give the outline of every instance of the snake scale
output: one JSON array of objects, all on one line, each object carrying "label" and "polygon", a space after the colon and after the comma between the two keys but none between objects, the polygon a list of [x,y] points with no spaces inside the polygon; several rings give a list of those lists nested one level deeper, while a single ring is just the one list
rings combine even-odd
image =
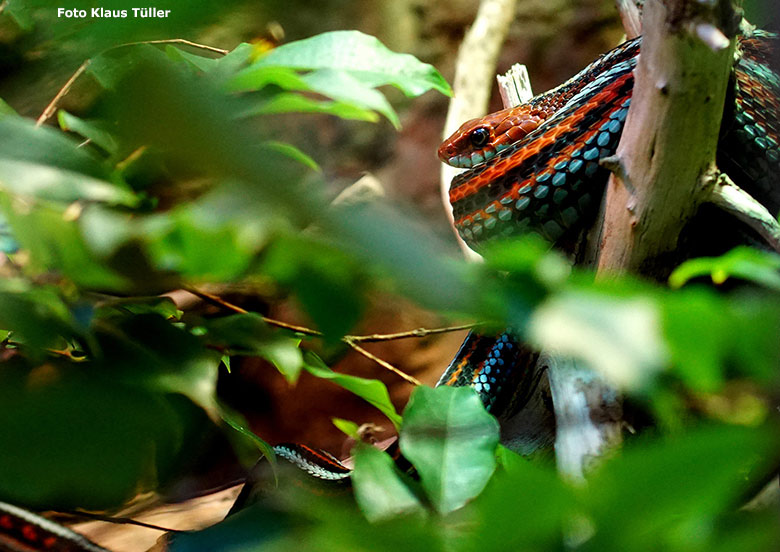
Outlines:
[{"label": "snake scale", "polygon": [[[468,170],[453,178],[450,194],[456,228],[466,243],[475,250],[488,240],[535,231],[557,244],[593,220],[608,174],[598,161],[615,153],[631,100],[634,72],[642,38],[627,41],[601,57],[565,83],[522,104],[465,123],[438,148],[441,161]],[[778,36],[759,30],[739,39],[737,59],[722,120],[717,163],[737,184],[771,208],[780,208],[780,116],[780,78],[775,64]],[[536,355],[520,344],[509,330],[493,336],[470,333],[437,385],[473,386],[488,410],[499,418],[519,410],[531,390],[521,377]],[[11,505],[0,503],[0,551],[59,550],[65,552],[105,551],[84,538],[41,517]],[[297,444],[276,445],[275,453],[315,479],[348,484],[351,471],[331,454]]]}]

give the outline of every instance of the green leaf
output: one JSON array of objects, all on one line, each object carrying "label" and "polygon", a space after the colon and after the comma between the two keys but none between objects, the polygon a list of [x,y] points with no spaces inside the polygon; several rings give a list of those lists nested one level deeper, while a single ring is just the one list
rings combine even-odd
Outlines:
[{"label": "green leaf", "polygon": [[0,120],[6,117],[19,116],[14,109],[1,98],[0,99]]},{"label": "green leaf", "polygon": [[312,91],[341,102],[365,109],[369,109],[381,113],[393,124],[396,129],[400,129],[400,121],[397,115],[383,94],[369,86],[364,85],[359,79],[352,76],[350,72],[331,69],[320,69],[304,75],[303,79]]},{"label": "green leaf", "polygon": [[566,522],[574,512],[577,505],[573,491],[565,485],[552,466],[524,458],[499,445],[498,449],[500,466],[482,494],[465,508],[454,514],[474,528],[457,540],[455,549],[464,552],[475,550],[482,552],[503,552],[507,550],[555,550],[560,548],[560,537]]},{"label": "green leaf", "polygon": [[0,281],[0,328],[13,331],[13,340],[21,342],[34,349],[41,349],[61,345],[64,338],[72,338],[82,333],[78,328],[76,321],[68,308],[54,288],[46,287],[32,287],[26,281],[5,279]]},{"label": "green leaf", "polygon": [[184,63],[188,65],[197,71],[203,72],[207,72],[215,69],[219,59],[216,59],[190,53],[180,48],[168,44],[165,49],[165,53],[171,60]]},{"label": "green leaf", "polygon": [[322,172],[322,170],[315,160],[293,145],[287,143],[276,141],[268,141],[263,144],[267,148],[272,149],[285,155],[318,172]]},{"label": "green leaf", "polygon": [[[17,170],[25,162],[35,165],[55,168],[64,174],[79,173],[98,179],[108,179],[108,172],[98,159],[84,149],[80,149],[75,141],[58,131],[46,126],[38,128],[29,120],[19,117],[5,117],[0,120],[0,161],[16,163]],[[25,177],[29,181],[31,177]]]},{"label": "green leaf", "polygon": [[722,385],[725,362],[731,348],[735,336],[732,322],[722,301],[711,294],[703,291],[686,293],[682,291],[676,294],[668,294],[662,302],[664,321],[663,325],[670,354],[670,359],[684,382],[691,388],[703,391],[715,391]]},{"label": "green leaf", "polygon": [[105,122],[99,121],[87,121],[79,118],[63,110],[58,110],[58,122],[62,131],[72,131],[88,139],[103,149],[110,154],[114,154],[118,151],[118,146],[113,136],[106,128]]},{"label": "green leaf", "polygon": [[382,451],[369,445],[358,443],[354,450],[354,468],[351,478],[353,483],[356,501],[367,518],[370,522],[376,522],[404,514],[417,513],[422,513],[424,510],[419,500],[402,479],[400,474],[389,455]]},{"label": "green leaf", "polygon": [[692,279],[703,276],[710,276],[713,282],[717,284],[723,283],[728,279],[734,277],[754,282],[776,291],[780,291],[780,256],[774,253],[762,251],[746,246],[740,246],[719,257],[706,257],[694,259],[685,262],[676,269],[669,278],[670,285],[674,288],[679,288]]},{"label": "green leaf", "polygon": [[349,437],[353,438],[357,441],[360,441],[359,430],[360,429],[357,423],[347,420],[341,418],[333,417],[331,420],[332,424]]},{"label": "green leaf", "polygon": [[334,115],[344,119],[360,120],[371,122],[378,122],[378,117],[373,111],[361,108],[345,102],[319,100],[294,93],[281,93],[274,96],[269,100],[262,103],[250,112],[250,114],[267,114],[296,112],[307,113],[320,113]]},{"label": "green leaf", "polygon": [[436,69],[408,54],[399,54],[391,51],[375,38],[356,31],[335,31],[280,46],[251,65],[245,72],[250,72],[260,67],[277,66],[308,70],[329,68],[346,71],[366,85],[373,87],[389,84],[397,87],[409,96],[417,96],[432,88],[446,95],[451,95],[450,87]]},{"label": "green leaf", "polygon": [[304,356],[304,367],[308,372],[316,377],[328,380],[362,398],[382,412],[393,424],[398,429],[401,424],[401,419],[390,399],[387,389],[383,383],[374,379],[367,379],[349,375],[337,373],[331,370],[321,359],[311,352],[307,352]]},{"label": "green leaf", "polygon": [[124,385],[101,376],[100,371],[90,370],[82,364],[68,365],[51,361],[29,370],[17,362],[5,362],[0,373],[0,450],[7,451],[0,455],[0,494],[7,500],[37,507],[72,509],[76,507],[99,509],[116,506],[136,495],[139,490],[154,487],[155,477],[183,460],[177,457],[185,440],[183,421],[168,399],[161,395]]},{"label": "green leaf", "polygon": [[132,317],[118,317],[112,320],[103,319],[96,329],[101,361],[106,363],[106,370],[112,370],[121,381],[157,392],[178,393],[186,396],[206,411],[213,419],[217,419],[216,386],[220,354],[204,348],[196,337],[155,314],[139,314]]},{"label": "green leaf", "polygon": [[132,285],[129,281],[115,273],[98,261],[87,247],[77,221],[66,220],[63,205],[53,209],[42,205],[31,208],[27,202],[6,196],[0,192],[0,206],[5,214],[14,236],[25,250],[30,250],[31,266],[39,270],[58,270],[81,286],[95,289],[125,291]]},{"label": "green leaf", "polygon": [[255,354],[267,359],[274,365],[290,384],[296,383],[303,365],[303,357],[299,347],[300,339],[279,331],[272,331],[259,315],[251,313],[233,315],[208,321],[208,338],[212,344],[216,343],[222,346],[230,348],[233,354]]},{"label": "green leaf", "polygon": [[400,435],[400,446],[404,455],[418,470],[422,484],[437,511],[441,513],[447,513],[459,508],[482,491],[496,468],[495,450],[500,436],[498,422],[487,412],[473,389],[441,386],[435,389],[420,386],[414,390],[404,413],[404,421]]},{"label": "green leaf", "polygon": [[[745,475],[755,471],[753,479],[763,477],[778,455],[778,437],[773,430],[723,426],[701,428],[662,440],[647,440],[640,444],[628,447],[616,457],[603,463],[597,472],[590,477],[583,498],[596,526],[596,536],[590,544],[592,550],[707,550],[701,544],[710,534],[717,515],[731,510],[736,499],[754,485]],[[652,535],[653,545],[648,547],[647,539]]]},{"label": "green leaf", "polygon": [[367,285],[361,268],[355,260],[338,249],[326,244],[300,238],[280,238],[273,243],[266,253],[262,267],[263,273],[293,291],[303,307],[326,338],[332,341],[345,334],[359,321],[364,309],[364,298],[362,293]]},{"label": "green leaf", "polygon": [[111,204],[133,206],[138,205],[138,199],[132,192],[105,181],[92,178],[86,175],[31,162],[0,159],[0,189],[5,192],[22,196],[61,202],[72,202],[80,200],[101,202]]},{"label": "green leaf", "polygon": [[30,8],[24,0],[7,0],[4,6],[3,12],[9,15],[23,31],[31,31],[34,27],[34,21],[32,17]]},{"label": "green leaf", "polygon": [[263,455],[266,459],[274,465],[276,461],[276,457],[272,446],[258,436],[249,428],[249,424],[241,414],[218,401],[217,408],[218,415],[227,425],[244,437],[256,447]]},{"label": "green leaf", "polygon": [[300,91],[308,91],[309,87],[300,74],[295,69],[284,67],[267,66],[254,68],[240,73],[230,80],[227,85],[227,90],[232,92],[253,91],[258,91],[270,85],[276,86],[285,90]]}]

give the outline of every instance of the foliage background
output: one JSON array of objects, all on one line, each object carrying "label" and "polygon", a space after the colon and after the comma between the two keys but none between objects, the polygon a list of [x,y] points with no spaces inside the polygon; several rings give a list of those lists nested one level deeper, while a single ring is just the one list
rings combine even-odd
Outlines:
[{"label": "foliage background", "polygon": [[[7,331],[0,374],[0,498],[34,507],[103,509],[117,507],[142,490],[154,489],[169,500],[237,478],[259,453],[249,429],[270,443],[294,439],[339,452],[344,440],[329,418],[378,423],[392,432],[391,422],[351,393],[330,394],[327,368],[307,350],[315,352],[340,373],[382,379],[399,412],[411,388],[352,352],[338,339],[346,333],[388,332],[474,319],[526,328],[538,344],[559,344],[544,322],[563,319],[568,327],[590,329],[564,344],[598,366],[620,365],[644,435],[593,475],[587,490],[560,480],[545,461],[531,464],[496,446],[496,428],[485,418],[482,443],[458,436],[459,420],[445,416],[434,433],[426,409],[450,402],[474,421],[484,414],[466,392],[420,390],[404,415],[407,454],[421,472],[419,485],[398,475],[383,455],[367,447],[356,448],[358,512],[347,497],[340,509],[288,490],[207,533],[178,539],[180,549],[235,549],[261,545],[285,549],[302,538],[314,549],[451,549],[561,548],[565,541],[596,550],[769,549],[778,532],[772,513],[733,513],[776,461],[777,342],[780,319],[776,257],[750,250],[691,265],[676,274],[677,293],[632,280],[596,285],[533,239],[495,247],[482,267],[465,265],[454,247],[438,200],[436,151],[447,98],[431,91],[415,100],[385,86],[393,111],[366,87],[331,79],[325,96],[338,101],[304,107],[340,115],[278,111],[295,72],[267,75],[272,87],[234,77],[245,63],[261,64],[267,47],[351,27],[379,37],[391,50],[413,53],[451,79],[454,51],[477,6],[474,2],[250,2],[172,2],[169,21],[58,21],[52,4],[8,0],[0,17],[0,96],[9,107],[0,121],[0,204],[11,231],[0,296],[0,327]],[[610,2],[522,2],[498,72],[520,59],[529,65],[536,91],[552,88],[619,41],[621,31]],[[372,352],[432,384],[455,352],[461,335],[373,346]],[[258,316],[232,314],[179,290],[195,287],[215,293],[251,312],[315,327],[326,335],[320,340],[269,328]],[[367,170],[379,176],[390,198],[377,204],[330,207],[330,200]],[[46,129],[33,129],[34,119],[86,58],[94,61],[60,104],[62,110]],[[139,46],[107,50],[121,43],[174,37],[230,49],[250,41],[224,58],[188,48]],[[280,154],[269,142],[292,143],[319,167]],[[381,386],[359,391],[393,414]],[[754,20],[773,24],[769,7],[753,2]],[[720,295],[702,284],[729,280]],[[473,475],[467,482],[455,477],[468,468]],[[435,461],[449,451],[454,463]]]}]

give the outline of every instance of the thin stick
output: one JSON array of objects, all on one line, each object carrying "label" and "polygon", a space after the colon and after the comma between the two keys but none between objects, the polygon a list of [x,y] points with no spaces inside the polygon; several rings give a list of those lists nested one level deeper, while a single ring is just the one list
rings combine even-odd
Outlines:
[{"label": "thin stick", "polygon": [[374,355],[361,347],[351,340],[346,337],[341,339],[354,350],[365,357],[373,361],[388,370],[394,373],[406,381],[417,386],[422,386],[421,382],[412,376],[407,374],[391,364]]},{"label": "thin stick", "polygon": [[222,55],[228,54],[230,50],[227,50],[211,46],[197,43],[184,39],[178,38],[172,39],[163,39],[143,41],[126,43],[112,47],[110,49],[128,46],[144,44],[183,44],[194,48],[201,49]]},{"label": "thin stick", "polygon": [[[84,61],[58,92],[41,114],[36,121],[36,127],[39,127],[47,121],[53,115],[57,108],[59,102],[69,91],[75,81],[85,72],[86,68],[90,65],[92,58]],[[129,46],[145,44],[181,44],[200,49],[224,55],[230,52],[227,50],[193,42],[185,39],[176,38],[174,39],[165,39],[144,41],[125,43],[108,48],[101,53]]]},{"label": "thin stick", "polygon": [[36,127],[39,127],[47,121],[54,113],[56,111],[58,102],[68,93],[73,84],[84,72],[91,62],[91,59],[86,59],[79,67],[62,87],[40,115],[36,121]]},{"label": "thin stick", "polygon": [[[361,342],[380,342],[414,337],[418,338],[430,335],[445,333],[473,328],[479,324],[466,324],[455,326],[429,329],[423,328],[389,334],[347,335],[342,337],[341,341],[360,354],[399,376],[406,381],[415,385],[422,385],[420,381],[396,367],[374,355],[357,344]],[[243,314],[250,312],[217,296],[194,288],[186,288],[187,291],[208,302],[230,311]],[[281,328],[316,337],[322,337],[322,333],[313,329],[284,322],[263,316],[260,316],[263,321],[270,325]]]},{"label": "thin stick", "polygon": [[133,525],[159,531],[177,533],[182,532],[181,530],[169,528],[136,520],[131,518],[124,517],[108,516],[93,513],[78,511],[72,512],[58,512],[56,513],[77,518],[108,522],[115,524],[122,524]]},{"label": "thin stick", "polygon": [[402,332],[386,334],[375,334],[346,336],[354,342],[378,342],[409,338],[420,338],[430,335],[446,333],[469,329],[472,329],[480,324],[473,323],[454,326],[434,328],[419,328]]},{"label": "thin stick", "polygon": [[[197,296],[206,301],[228,310],[242,314],[249,314],[249,311],[227,301],[218,296],[193,288],[186,288],[187,291]],[[260,315],[261,319],[269,325],[293,331],[302,334],[319,337],[323,335],[322,332],[305,327],[291,324],[281,321],[273,319]]]}]

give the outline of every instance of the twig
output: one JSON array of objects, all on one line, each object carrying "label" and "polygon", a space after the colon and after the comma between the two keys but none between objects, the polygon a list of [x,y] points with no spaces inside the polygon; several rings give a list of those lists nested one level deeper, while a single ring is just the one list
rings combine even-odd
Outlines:
[{"label": "twig", "polygon": [[194,48],[201,49],[222,55],[227,55],[230,51],[212,46],[196,43],[185,39],[177,38],[173,39],[161,39],[126,43],[109,48],[109,50],[122,47],[135,45],[148,44],[183,44]]},{"label": "twig", "polygon": [[406,381],[414,385],[419,386],[423,384],[421,382],[412,376],[407,374],[391,364],[374,355],[357,344],[346,336],[341,340],[358,353],[371,360],[388,370],[394,373]]},{"label": "twig", "polygon": [[133,525],[163,532],[178,533],[182,532],[181,530],[169,528],[136,520],[131,518],[123,517],[108,516],[86,512],[77,511],[73,512],[56,512],[70,517],[109,522],[115,524],[122,524]]},{"label": "twig", "polygon": [[419,328],[402,332],[385,334],[352,335],[347,337],[354,342],[378,342],[409,338],[420,338],[430,335],[453,332],[468,329],[472,329],[480,324],[472,323],[455,326],[435,328]]},{"label": "twig", "polygon": [[734,183],[726,174],[718,172],[704,177],[714,184],[708,200],[745,223],[757,232],[775,251],[780,252],[780,224],[762,204]]},{"label": "twig", "polygon": [[[84,61],[57,93],[41,114],[36,121],[36,127],[40,127],[53,115],[57,108],[59,102],[70,90],[75,81],[83,74],[93,59],[91,58]],[[124,47],[145,44],[181,44],[224,55],[230,51],[206,45],[193,42],[185,39],[176,38],[174,39],[166,39],[143,41],[126,43],[110,47],[102,52],[101,54]]]},{"label": "twig", "polygon": [[[206,301],[228,310],[241,314],[249,314],[250,312],[221,298],[221,297],[193,288],[186,288],[187,291],[197,296]],[[273,326],[289,330],[306,335],[320,337],[324,334],[316,330],[301,326],[291,324],[281,321],[273,319],[260,315],[261,319],[266,323]]]},{"label": "twig", "polygon": [[58,102],[68,93],[73,84],[84,72],[91,62],[91,59],[86,59],[79,67],[57,93],[41,114],[36,121],[36,127],[39,127],[47,121],[54,113],[56,111]]},{"label": "twig", "polygon": [[[452,332],[473,328],[479,324],[465,324],[463,325],[430,329],[422,328],[402,332],[387,334],[347,335],[342,337],[341,341],[360,354],[399,376],[408,382],[417,385],[421,385],[420,381],[404,372],[398,368],[374,355],[357,344],[359,343],[388,341],[407,338],[418,338],[430,335]],[[194,288],[186,288],[187,291],[208,302],[230,311],[242,314],[247,314],[250,312],[217,296]],[[322,332],[309,328],[295,325],[259,315],[264,322],[272,326],[315,337],[323,337]]]}]

